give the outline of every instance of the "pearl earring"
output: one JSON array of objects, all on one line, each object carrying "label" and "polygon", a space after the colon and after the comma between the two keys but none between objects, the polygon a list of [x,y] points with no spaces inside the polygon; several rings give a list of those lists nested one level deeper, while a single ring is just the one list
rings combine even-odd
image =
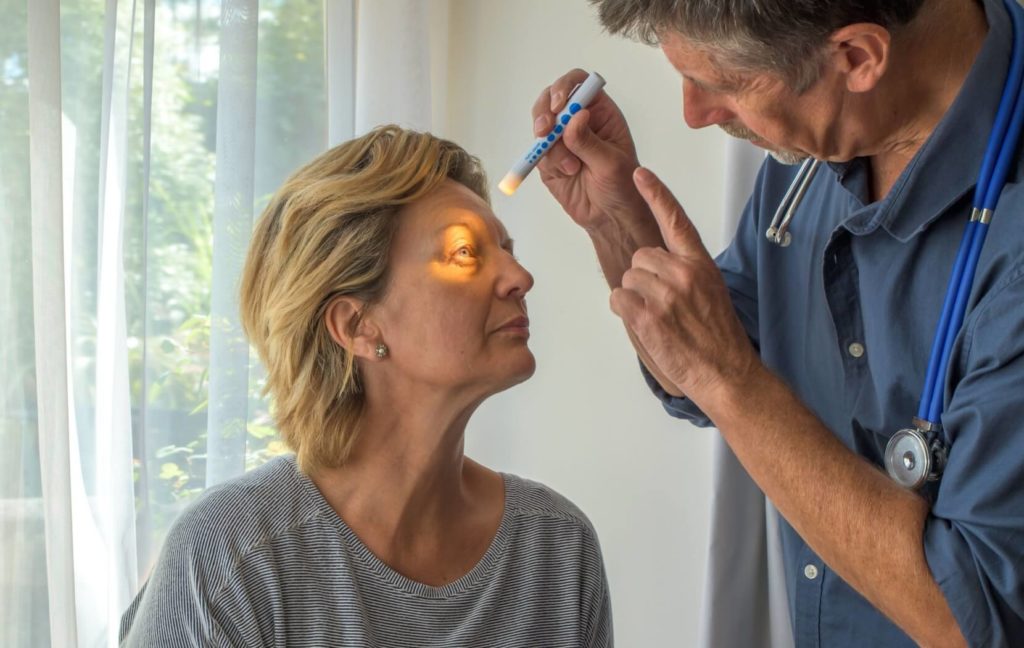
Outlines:
[{"label": "pearl earring", "polygon": [[383,343],[378,343],[376,347],[375,351],[377,358],[382,359],[386,358],[389,354],[389,350],[387,346]]}]

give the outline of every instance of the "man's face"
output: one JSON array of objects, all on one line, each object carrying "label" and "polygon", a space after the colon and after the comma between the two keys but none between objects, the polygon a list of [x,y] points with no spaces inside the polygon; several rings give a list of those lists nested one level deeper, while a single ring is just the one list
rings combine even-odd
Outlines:
[{"label": "man's face", "polygon": [[818,83],[798,96],[780,76],[765,72],[750,73],[724,69],[706,49],[696,46],[677,33],[669,32],[662,35],[661,48],[672,65],[683,77],[683,117],[690,128],[701,128],[715,124],[731,136],[747,140],[768,151],[773,157],[786,164],[798,163],[810,156],[827,159],[835,134],[831,128],[830,109],[834,110],[827,83]]}]

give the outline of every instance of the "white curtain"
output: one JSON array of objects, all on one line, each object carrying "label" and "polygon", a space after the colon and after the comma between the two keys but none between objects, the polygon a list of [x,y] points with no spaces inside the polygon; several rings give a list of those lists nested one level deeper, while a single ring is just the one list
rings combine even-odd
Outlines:
[{"label": "white curtain", "polygon": [[[778,513],[750,477],[721,437],[716,435],[713,454],[713,496],[709,538],[709,551],[700,632],[700,646],[710,648],[728,646],[788,648],[794,645],[791,628],[778,527]],[[722,233],[725,240],[732,241],[741,214],[752,191],[758,170],[764,159],[763,151],[741,140],[729,139],[726,146],[726,190]]]},{"label": "white curtain", "polygon": [[6,23],[0,42],[0,219],[0,437],[0,646],[116,646],[118,619],[146,577],[173,518],[206,488],[284,452],[261,392],[263,376],[241,335],[237,313],[238,279],[254,219],[286,175],[324,149],[387,121],[427,130],[436,123],[437,70],[446,67],[437,29],[447,21],[447,3],[393,0],[0,0]]}]

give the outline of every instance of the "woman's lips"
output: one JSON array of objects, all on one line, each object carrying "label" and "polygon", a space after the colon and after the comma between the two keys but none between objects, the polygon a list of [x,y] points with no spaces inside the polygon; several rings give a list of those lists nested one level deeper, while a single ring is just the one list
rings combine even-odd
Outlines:
[{"label": "woman's lips", "polygon": [[497,329],[498,332],[507,332],[525,335],[529,335],[529,319],[526,317],[517,317],[507,322]]}]

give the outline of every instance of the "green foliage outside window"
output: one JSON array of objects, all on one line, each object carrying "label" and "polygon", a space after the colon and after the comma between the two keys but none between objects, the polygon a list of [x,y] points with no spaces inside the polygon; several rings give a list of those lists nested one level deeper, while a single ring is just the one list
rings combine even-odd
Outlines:
[{"label": "green foliage outside window", "polygon": [[[157,543],[179,510],[205,488],[206,408],[208,390],[214,191],[216,176],[216,118],[219,3],[208,0],[159,0],[157,6],[148,195],[144,193],[143,4],[138,2],[128,96],[127,171],[123,251],[130,379],[140,531],[150,534],[139,544]],[[96,357],[96,322],[102,85],[106,0],[65,0],[61,2],[62,98],[66,132],[74,137],[74,227],[71,281],[74,408],[84,457],[89,456],[101,431],[92,430],[95,363],[107,360]],[[19,28],[0,30],[0,157],[0,192],[5,212],[13,217],[4,236],[10,236],[16,298],[1,322],[15,352],[8,355],[2,395],[5,404],[20,403],[22,407],[4,407],[0,442],[17,451],[13,460],[29,465],[35,451],[35,377],[31,287],[27,53],[26,0],[0,0],[0,12]],[[281,0],[260,2],[255,217],[285,176],[325,148],[326,126],[322,0]],[[286,450],[276,433],[266,402],[260,396],[262,376],[253,358],[252,391],[246,424],[246,468],[251,468]],[[119,2],[118,39],[128,39],[131,13]],[[87,460],[83,465],[88,489],[92,478]]]}]

